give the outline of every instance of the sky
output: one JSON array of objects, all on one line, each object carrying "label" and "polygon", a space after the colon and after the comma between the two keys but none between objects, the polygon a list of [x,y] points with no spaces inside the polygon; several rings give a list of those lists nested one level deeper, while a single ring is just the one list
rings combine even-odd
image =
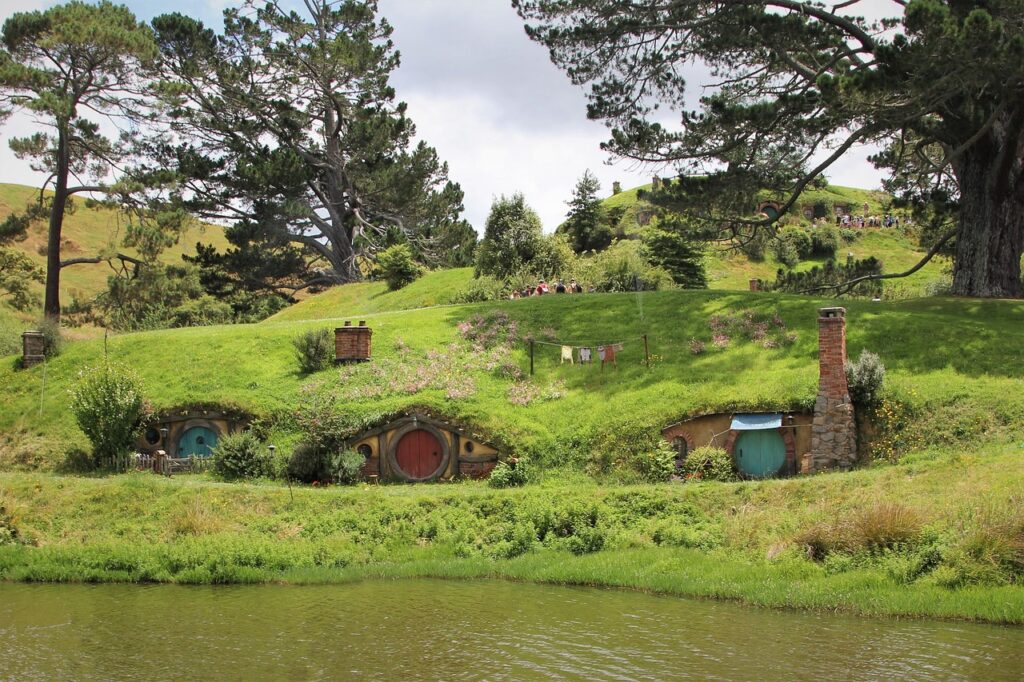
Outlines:
[{"label": "sky", "polygon": [[[380,13],[394,26],[393,38],[403,62],[391,79],[399,99],[406,101],[419,137],[436,148],[440,157],[449,164],[449,177],[463,186],[467,218],[481,234],[493,198],[520,192],[541,217],[545,231],[552,231],[565,218],[566,204],[579,177],[589,168],[602,181],[602,194],[610,194],[613,180],[627,188],[647,183],[654,174],[671,175],[669,170],[637,167],[630,162],[611,163],[599,145],[609,137],[604,124],[586,119],[586,92],[570,83],[566,75],[550,63],[545,48],[529,40],[509,0],[379,0]],[[45,178],[11,154],[6,140],[33,131],[33,123],[24,116],[16,116],[0,129],[0,182],[40,185]],[[141,20],[172,10],[188,14],[219,30],[221,11],[231,0],[178,0],[173,5],[147,0],[125,1]],[[826,174],[834,184],[877,189],[880,176],[866,161],[869,149],[855,150]],[[52,0],[0,0],[0,23],[14,12],[45,8],[57,3]],[[698,93],[699,79],[688,83],[693,93]],[[866,4],[892,5],[888,1],[870,0]]]}]

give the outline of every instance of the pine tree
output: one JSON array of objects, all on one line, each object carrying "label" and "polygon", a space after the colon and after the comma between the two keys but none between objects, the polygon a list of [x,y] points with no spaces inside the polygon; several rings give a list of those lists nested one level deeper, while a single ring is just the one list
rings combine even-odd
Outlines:
[{"label": "pine tree", "polygon": [[[130,148],[126,139],[115,141],[102,134],[98,120],[117,121],[118,127],[127,132],[150,110],[144,92],[146,67],[157,56],[152,34],[127,8],[103,1],[95,5],[74,1],[42,11],[15,13],[4,23],[0,55],[0,122],[15,110],[26,110],[48,131],[10,140],[11,148],[19,158],[31,159],[33,169],[50,174],[43,189],[52,189],[52,196],[41,192],[39,203],[25,213],[13,215],[0,227],[0,234],[10,238],[25,230],[33,219],[49,216],[44,312],[50,319],[60,319],[60,270],[78,263],[99,263],[103,256],[61,259],[63,221],[75,195],[86,193],[113,193],[116,206],[125,207],[131,191],[158,180],[157,176],[122,178],[120,184],[111,183],[111,174],[125,160]],[[130,228],[136,238],[150,230],[139,222],[148,212],[144,207]],[[183,215],[176,213],[177,225],[164,221],[161,226],[177,230]]]},{"label": "pine tree", "polygon": [[600,184],[597,177],[588,169],[575,185],[572,199],[567,203],[570,207],[566,221],[558,230],[567,235],[571,246],[576,253],[587,251],[599,251],[608,247],[612,239],[612,232],[607,223],[605,212],[601,200],[598,195]]},{"label": "pine tree", "polygon": [[179,14],[163,15],[154,21],[166,76],[173,86],[164,88],[174,117],[171,128],[173,143],[158,148],[157,164],[168,163],[178,171],[191,199],[189,208],[203,216],[231,221],[248,221],[266,234],[269,244],[283,239],[303,248],[312,264],[303,283],[308,286],[347,282],[361,278],[360,263],[385,247],[388,233],[398,229],[418,253],[429,253],[429,239],[460,219],[463,194],[458,185],[447,181],[447,167],[425,142],[414,143],[415,128],[388,80],[399,63],[387,21],[378,17],[375,0],[306,0],[304,15],[278,5],[250,0],[240,9],[227,9],[223,36],[218,37],[199,22]]}]

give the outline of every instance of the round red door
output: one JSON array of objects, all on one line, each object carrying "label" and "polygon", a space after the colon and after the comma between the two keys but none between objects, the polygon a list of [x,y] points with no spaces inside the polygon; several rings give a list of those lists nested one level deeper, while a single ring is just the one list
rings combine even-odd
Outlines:
[{"label": "round red door", "polygon": [[426,430],[414,430],[404,435],[399,442],[396,451],[396,460],[399,467],[408,477],[416,479],[426,478],[435,473],[442,463],[442,449],[441,445],[435,436]]}]

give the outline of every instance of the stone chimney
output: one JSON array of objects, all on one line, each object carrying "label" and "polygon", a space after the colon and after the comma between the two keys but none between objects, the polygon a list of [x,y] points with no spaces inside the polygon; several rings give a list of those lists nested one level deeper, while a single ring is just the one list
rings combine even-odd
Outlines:
[{"label": "stone chimney", "polygon": [[812,430],[811,447],[802,464],[802,472],[807,473],[836,468],[849,470],[856,461],[856,439],[853,407],[849,395],[845,371],[846,355],[845,322],[845,309],[840,307],[820,309],[818,321],[819,333],[819,390],[815,406]]},{"label": "stone chimney", "polygon": [[371,356],[371,349],[372,329],[366,326],[365,321],[360,321],[358,327],[353,327],[350,321],[345,321],[344,326],[335,330],[336,354],[335,363],[360,362],[369,361]]},{"label": "stone chimney", "polygon": [[39,331],[26,331],[22,333],[23,345],[23,350],[22,367],[28,368],[41,363],[45,360],[45,342],[44,335]]}]

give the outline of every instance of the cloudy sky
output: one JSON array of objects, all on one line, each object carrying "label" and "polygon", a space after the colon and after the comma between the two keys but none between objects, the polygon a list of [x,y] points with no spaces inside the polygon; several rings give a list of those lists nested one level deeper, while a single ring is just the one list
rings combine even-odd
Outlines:
[{"label": "cloudy sky", "polygon": [[[611,165],[598,145],[608,137],[604,125],[586,119],[586,101],[583,91],[570,84],[564,74],[551,64],[544,48],[529,41],[509,0],[379,0],[380,11],[394,27],[394,40],[402,56],[402,65],[392,79],[400,99],[406,100],[420,137],[435,147],[449,164],[451,178],[461,184],[465,192],[466,216],[481,233],[493,197],[520,191],[539,213],[548,232],[562,222],[574,184],[587,168],[600,178],[605,193],[610,193],[612,181],[619,180],[626,188],[647,182],[655,170],[635,167],[625,161]],[[127,0],[126,4],[143,20],[170,10],[190,14],[219,30],[221,11],[231,0],[179,0],[172,5],[146,0]],[[32,131],[31,122],[20,116],[0,129],[0,182],[39,184],[43,179],[10,153],[6,139]],[[863,150],[828,172],[833,183],[870,188],[878,187],[878,175],[865,161]],[[16,11],[43,8],[57,3],[47,0],[0,0],[0,22]],[[694,91],[700,83],[690,81]]]}]

